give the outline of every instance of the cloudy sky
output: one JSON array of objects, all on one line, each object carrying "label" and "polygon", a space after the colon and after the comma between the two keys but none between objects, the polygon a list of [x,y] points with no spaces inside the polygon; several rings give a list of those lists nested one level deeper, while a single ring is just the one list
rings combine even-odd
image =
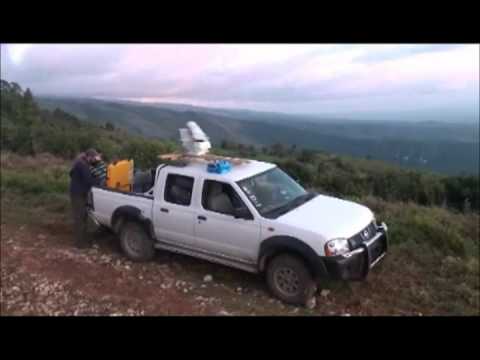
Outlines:
[{"label": "cloudy sky", "polygon": [[175,102],[199,105],[297,113],[348,114],[411,112],[424,110],[478,112],[479,94],[479,45],[446,44],[391,45],[279,44],[134,44],[128,45],[110,44],[54,44],[2,44],[1,49],[1,78],[17,82],[23,87],[30,87],[35,95],[58,95],[126,99],[157,102]]}]

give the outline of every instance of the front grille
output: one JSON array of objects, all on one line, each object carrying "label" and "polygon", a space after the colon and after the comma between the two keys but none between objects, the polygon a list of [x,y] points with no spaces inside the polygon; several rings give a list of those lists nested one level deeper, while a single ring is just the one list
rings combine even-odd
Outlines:
[{"label": "front grille", "polygon": [[381,240],[375,242],[370,248],[370,261],[373,262],[380,256],[384,253],[386,252],[386,243],[385,239],[379,239]]},{"label": "front grille", "polygon": [[377,228],[374,221],[372,221],[369,225],[353,236],[348,240],[350,248],[350,250],[353,250],[357,248],[364,242],[369,240],[374,237],[377,231]]}]

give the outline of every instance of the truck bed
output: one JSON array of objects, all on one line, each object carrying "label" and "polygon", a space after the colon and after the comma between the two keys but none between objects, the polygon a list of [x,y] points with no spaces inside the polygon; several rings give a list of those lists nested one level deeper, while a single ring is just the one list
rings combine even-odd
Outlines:
[{"label": "truck bed", "polygon": [[126,192],[104,187],[92,187],[92,213],[98,222],[103,225],[108,227],[112,226],[111,222],[114,211],[120,207],[131,206],[140,209],[144,217],[151,219],[151,215],[153,203],[153,194],[146,193]]}]

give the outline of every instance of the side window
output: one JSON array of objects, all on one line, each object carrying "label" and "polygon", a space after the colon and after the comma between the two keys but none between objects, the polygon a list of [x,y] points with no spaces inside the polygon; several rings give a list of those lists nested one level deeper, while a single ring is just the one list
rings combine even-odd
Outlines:
[{"label": "side window", "polygon": [[169,174],[166,181],[165,188],[164,197],[165,201],[176,204],[186,206],[190,206],[191,201],[194,179],[191,177],[180,175],[173,174]]},{"label": "side window", "polygon": [[248,212],[248,209],[231,185],[229,184],[212,180],[205,180],[204,182],[202,194],[202,205],[204,209],[228,215],[234,216],[236,210],[241,209]]}]

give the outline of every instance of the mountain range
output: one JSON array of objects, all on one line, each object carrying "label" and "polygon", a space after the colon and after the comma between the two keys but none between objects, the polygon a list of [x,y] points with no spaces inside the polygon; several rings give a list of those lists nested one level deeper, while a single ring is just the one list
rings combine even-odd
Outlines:
[{"label": "mountain range", "polygon": [[479,174],[479,139],[478,122],[444,121],[404,121],[357,120],[309,115],[296,115],[235,109],[210,108],[183,104],[161,103],[144,103],[122,100],[104,100],[85,98],[45,97],[36,97],[41,107],[51,110],[58,108],[75,115],[81,119],[98,124],[110,123],[142,136],[154,138],[178,139],[178,129],[185,126],[186,121],[196,121],[210,137],[214,145],[218,145],[223,141],[227,141],[259,146],[280,143],[289,146],[294,144],[298,147],[360,157],[366,157],[395,163],[402,166],[450,174],[468,173]]}]

